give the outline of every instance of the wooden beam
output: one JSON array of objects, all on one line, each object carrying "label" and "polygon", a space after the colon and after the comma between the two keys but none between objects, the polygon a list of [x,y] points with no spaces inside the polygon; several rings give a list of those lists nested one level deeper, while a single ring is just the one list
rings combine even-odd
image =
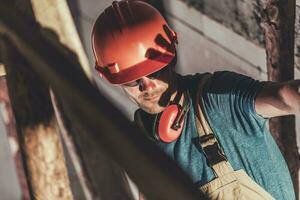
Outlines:
[{"label": "wooden beam", "polygon": [[[176,164],[176,163],[158,149],[157,146],[151,143],[141,134],[137,127],[130,124],[126,117],[111,104],[106,98],[101,95],[84,74],[80,68],[77,59],[70,59],[61,52],[39,32],[41,31],[38,25],[14,11],[9,2],[0,4],[0,32],[4,33],[9,36],[11,40],[18,49],[27,59],[30,63],[33,70],[42,78],[44,82],[50,85],[55,93],[56,97],[59,97],[73,124],[81,127],[84,132],[78,132],[75,136],[80,146],[88,146],[96,152],[103,150],[121,166],[127,171],[130,176],[149,199],[171,199],[176,200],[187,199],[206,199],[201,193],[193,187],[192,182]],[[98,184],[100,191],[102,187]]]},{"label": "wooden beam", "polygon": [[0,77],[7,75],[6,74],[4,66],[1,62],[0,64]]},{"label": "wooden beam", "polygon": [[85,53],[77,31],[72,17],[68,6],[66,0],[30,0],[34,14],[35,18],[39,24],[43,27],[56,33],[59,40],[64,47],[62,48],[67,48],[71,50],[75,54],[79,61],[80,65],[87,76],[92,81],[92,74],[87,57]]},{"label": "wooden beam", "polygon": [[[261,13],[263,24],[262,23],[265,36],[265,44],[267,56],[267,68],[268,80],[273,81],[286,81],[294,79],[294,36],[295,10],[296,4],[295,0],[289,0],[285,1],[279,0],[259,0],[262,7]],[[298,175],[299,167],[299,157],[296,140],[295,116],[287,116],[285,117],[278,117],[270,119],[270,129],[286,160],[292,177],[297,198],[299,194],[299,179]]]},{"label": "wooden beam", "polygon": [[[85,159],[93,156],[92,149],[88,147],[89,151],[82,152],[80,156],[73,139],[70,132],[78,132],[75,127],[71,124],[66,125],[65,121],[68,121],[65,115],[61,115],[60,111],[56,108],[56,117],[59,123],[61,132],[70,156],[76,171],[77,176],[84,195],[86,199],[94,199],[98,197],[101,199],[110,199],[113,195],[115,199],[132,199],[131,193],[128,189],[128,183],[124,181],[124,171],[110,159],[103,155],[103,152],[97,152],[97,154],[101,155],[101,158],[96,161],[92,159]],[[92,75],[89,64],[81,43],[68,6],[66,0],[31,0],[31,3],[36,21],[40,24],[42,28],[52,32],[56,34],[58,38],[54,40],[55,44],[57,41],[57,47],[61,47],[62,50],[68,49],[77,57],[81,67],[89,79],[92,81]],[[89,169],[89,175],[98,178],[93,180],[95,180],[97,185],[102,185],[101,190],[95,191],[88,176],[86,168]],[[95,170],[94,162],[98,164],[98,170]],[[82,162],[81,158],[85,160],[86,165]],[[71,183],[71,187],[76,184]],[[74,187],[73,191],[77,189]]]},{"label": "wooden beam", "polygon": [[30,199],[29,190],[26,177],[25,172],[23,161],[23,158],[21,152],[19,140],[17,133],[17,129],[10,100],[8,92],[6,77],[2,76],[1,78],[0,76],[0,100],[1,112],[3,119],[7,135],[9,139],[10,143],[10,150],[11,150],[15,165],[16,172],[19,184],[19,186],[21,189],[21,198],[24,200],[28,200]]},{"label": "wooden beam", "polygon": [[51,104],[48,88],[35,73],[31,72],[28,66],[28,62],[23,57],[3,36],[1,39],[1,55],[6,68],[7,75],[6,75],[10,98],[16,120],[19,139],[24,156],[24,161],[27,172],[27,180],[29,184],[32,199],[60,199],[69,200],[73,199],[69,183],[68,175],[58,129]]}]

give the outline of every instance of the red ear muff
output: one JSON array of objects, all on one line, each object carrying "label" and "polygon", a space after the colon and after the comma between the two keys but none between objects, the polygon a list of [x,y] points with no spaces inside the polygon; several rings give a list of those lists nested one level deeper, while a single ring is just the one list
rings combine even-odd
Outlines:
[{"label": "red ear muff", "polygon": [[161,115],[157,126],[157,132],[158,138],[164,142],[169,143],[175,141],[180,135],[182,131],[183,127],[184,120],[180,120],[180,126],[177,126],[175,129],[174,126],[173,127],[175,121],[178,117],[180,115],[181,109],[182,109],[180,105],[174,104],[173,104],[165,108],[165,109]]},{"label": "red ear muff", "polygon": [[[166,107],[162,113],[156,116],[155,120],[154,120],[153,135],[157,140],[162,141],[168,143],[172,142],[178,139],[180,136],[183,129],[185,116],[189,109],[190,104],[190,100],[189,92],[187,91],[185,92],[184,93],[184,97],[183,106],[182,106],[178,104],[174,103]],[[179,99],[182,95],[178,95]],[[179,100],[174,101],[178,103]]]}]

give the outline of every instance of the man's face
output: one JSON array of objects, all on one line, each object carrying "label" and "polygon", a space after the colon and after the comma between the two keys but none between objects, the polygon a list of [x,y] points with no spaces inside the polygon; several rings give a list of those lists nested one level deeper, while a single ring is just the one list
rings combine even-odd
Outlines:
[{"label": "man's face", "polygon": [[146,112],[152,114],[158,113],[163,111],[168,104],[170,100],[171,95],[175,93],[175,74],[170,67],[168,67],[162,71],[159,76],[155,78],[143,77],[139,80],[139,84],[135,86],[131,87],[123,85],[122,87],[132,101],[133,101],[142,109]]}]

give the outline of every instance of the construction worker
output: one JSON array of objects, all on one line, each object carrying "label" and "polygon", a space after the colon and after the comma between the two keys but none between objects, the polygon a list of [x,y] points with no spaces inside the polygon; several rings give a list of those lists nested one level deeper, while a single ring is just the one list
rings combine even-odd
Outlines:
[{"label": "construction worker", "polygon": [[135,114],[135,120],[147,133],[147,137],[156,143],[159,148],[178,163],[181,168],[188,174],[196,185],[211,199],[249,199],[256,200],[265,199],[294,200],[295,196],[291,179],[286,163],[274,140],[266,126],[267,118],[292,114],[300,114],[300,80],[296,80],[282,83],[268,82],[261,82],[240,74],[227,71],[181,76],[174,71],[176,63],[176,48],[177,40],[176,33],[172,30],[158,11],[146,3],[139,1],[115,1],[100,14],[94,25],[92,35],[92,42],[96,63],[96,68],[100,75],[112,84],[119,85],[126,93],[130,99],[140,107]]}]

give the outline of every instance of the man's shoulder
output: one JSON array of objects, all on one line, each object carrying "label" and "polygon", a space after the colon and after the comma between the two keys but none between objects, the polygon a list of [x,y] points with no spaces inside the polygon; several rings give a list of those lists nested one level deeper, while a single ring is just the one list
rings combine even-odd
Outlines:
[{"label": "man's shoulder", "polygon": [[212,73],[211,77],[206,85],[205,89],[218,90],[224,90],[225,93],[228,90],[239,88],[243,86],[243,85],[247,85],[251,82],[255,80],[246,75],[239,73],[236,72],[223,70],[224,71],[216,71]]},{"label": "man's shoulder", "polygon": [[237,87],[241,87],[245,85],[254,80],[250,77],[236,72],[224,70],[222,71],[216,71],[212,73],[208,72],[200,73],[189,74],[182,76],[180,76],[180,78],[185,85],[191,90],[197,89],[197,87],[201,81],[205,76],[209,74],[210,75],[208,79],[206,79],[204,84],[203,85],[203,92],[206,93],[214,92],[215,93],[219,91],[221,95],[222,94],[223,94],[237,88]]},{"label": "man's shoulder", "polygon": [[207,74],[211,74],[212,76],[212,78],[221,78],[240,77],[248,77],[245,75],[241,74],[237,72],[225,70],[221,70],[219,71],[209,72],[195,73],[187,74],[180,77],[183,79],[200,79],[207,75]]},{"label": "man's shoulder", "polygon": [[205,75],[210,74],[212,74],[208,72],[204,72],[202,73],[194,73],[192,74],[180,75],[180,79],[186,81],[192,82],[194,81],[198,81],[202,79]]}]

